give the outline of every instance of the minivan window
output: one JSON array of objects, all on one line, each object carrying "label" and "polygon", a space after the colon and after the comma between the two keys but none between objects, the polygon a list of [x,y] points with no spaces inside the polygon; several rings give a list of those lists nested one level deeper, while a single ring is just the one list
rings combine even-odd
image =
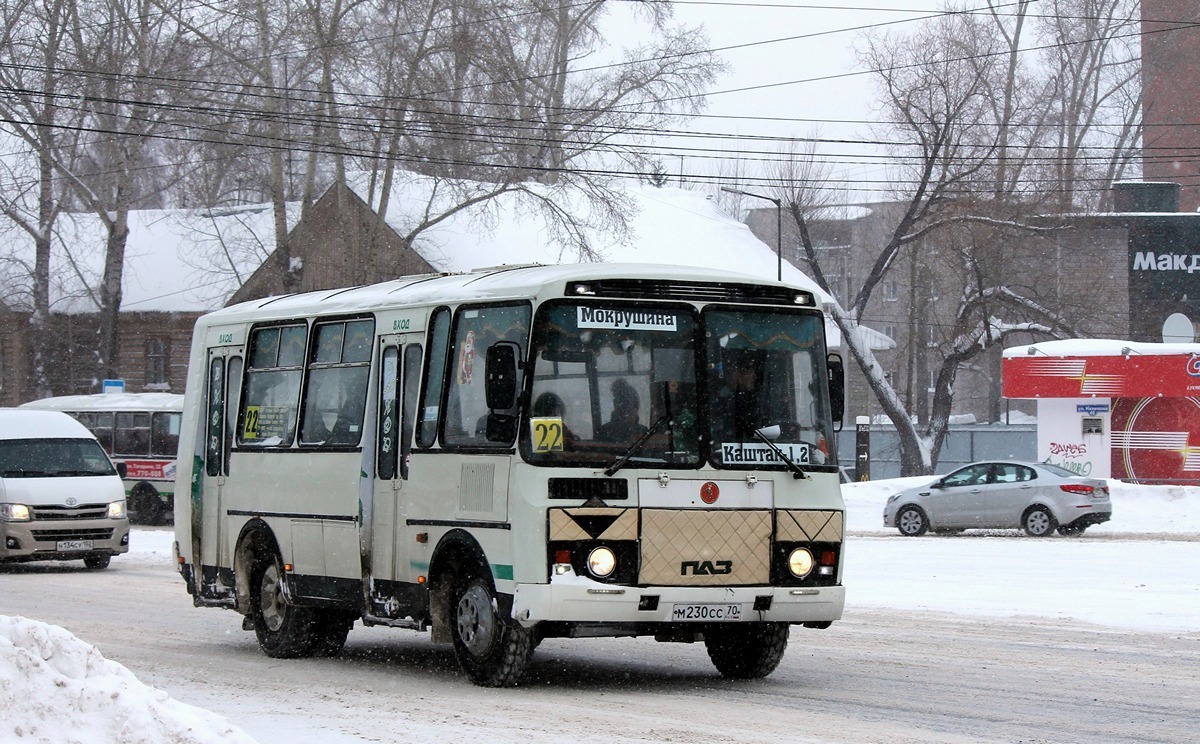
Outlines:
[{"label": "minivan window", "polygon": [[85,476],[109,476],[117,474],[110,461],[97,441],[93,439],[21,439],[17,440],[0,440],[0,477],[9,478],[66,477]]}]

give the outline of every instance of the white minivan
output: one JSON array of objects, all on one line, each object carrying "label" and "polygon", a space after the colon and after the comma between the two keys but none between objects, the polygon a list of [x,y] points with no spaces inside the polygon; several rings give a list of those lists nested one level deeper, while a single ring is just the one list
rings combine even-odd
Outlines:
[{"label": "white minivan", "polygon": [[63,560],[82,559],[90,570],[108,567],[111,557],[128,551],[129,525],[121,476],[93,434],[83,425],[64,412],[0,408],[0,561]]}]

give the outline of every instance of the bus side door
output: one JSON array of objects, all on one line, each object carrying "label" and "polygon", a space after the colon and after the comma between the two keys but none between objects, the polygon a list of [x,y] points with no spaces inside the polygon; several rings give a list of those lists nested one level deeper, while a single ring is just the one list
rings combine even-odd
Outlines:
[{"label": "bus side door", "polygon": [[243,359],[239,348],[209,348],[206,383],[207,389],[205,404],[205,459],[203,475],[203,496],[199,518],[201,551],[198,559],[203,568],[203,583],[207,586],[213,585],[222,569],[232,569],[231,549],[226,543],[237,537],[225,534],[224,500],[243,369]]},{"label": "bus side door", "polygon": [[374,579],[402,581],[410,574],[405,525],[408,511],[405,492],[409,466],[408,459],[412,444],[422,362],[422,334],[405,334],[385,337],[381,355],[376,443],[376,472],[372,518],[372,554],[371,569]]}]

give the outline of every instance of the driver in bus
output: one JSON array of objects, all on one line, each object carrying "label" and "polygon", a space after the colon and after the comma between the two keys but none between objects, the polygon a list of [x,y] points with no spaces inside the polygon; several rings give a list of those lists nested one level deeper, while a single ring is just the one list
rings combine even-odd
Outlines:
[{"label": "driver in bus", "polygon": [[[547,391],[538,396],[531,407],[531,417],[546,418],[556,418],[562,421],[565,410],[565,406],[561,397],[555,393]],[[568,450],[574,449],[579,439],[563,421],[562,425],[563,439],[563,449]]]},{"label": "driver in bus", "polygon": [[759,372],[754,356],[747,353],[726,356],[724,381],[714,398],[712,409],[715,421],[719,423],[717,430],[726,442],[750,442],[755,440],[754,431],[762,426],[759,395]]}]

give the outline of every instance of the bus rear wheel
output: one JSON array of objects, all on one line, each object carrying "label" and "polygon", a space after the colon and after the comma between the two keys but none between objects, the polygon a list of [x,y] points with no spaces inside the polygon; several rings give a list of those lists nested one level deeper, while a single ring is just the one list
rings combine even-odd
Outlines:
[{"label": "bus rear wheel", "polygon": [[720,626],[704,631],[704,641],[711,661],[723,677],[734,679],[751,679],[765,677],[772,673],[783,657],[788,642],[789,626],[785,623],[754,623]]},{"label": "bus rear wheel", "polygon": [[515,685],[523,675],[533,651],[533,632],[499,615],[496,610],[495,592],[490,581],[477,575],[467,575],[456,580],[451,602],[451,616],[453,643],[459,666],[475,684],[488,687],[509,687]]},{"label": "bus rear wheel", "polygon": [[267,558],[258,560],[252,575],[253,619],[255,633],[261,649],[271,658],[295,658],[313,655],[317,639],[314,632],[317,619],[311,609],[289,604],[283,591],[283,576],[280,559],[272,553]]}]

